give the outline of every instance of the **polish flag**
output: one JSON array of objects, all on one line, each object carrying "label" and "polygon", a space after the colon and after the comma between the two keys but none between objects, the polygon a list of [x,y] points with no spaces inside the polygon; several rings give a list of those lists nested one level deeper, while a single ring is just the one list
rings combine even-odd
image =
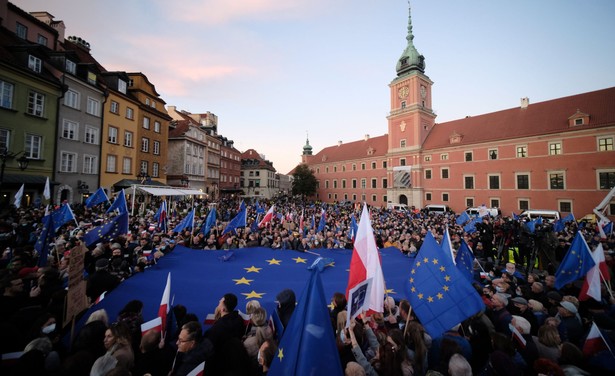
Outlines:
[{"label": "polish flag", "polygon": [[154,319],[149,321],[142,324],[141,325],[141,333],[143,337],[147,332],[148,332],[153,330],[159,332],[163,331],[162,330],[162,322],[161,317],[157,317]]},{"label": "polish flag", "polygon": [[587,300],[591,297],[592,298],[599,302],[601,301],[601,274],[603,278],[610,276],[608,268],[605,261],[603,248],[601,243],[600,243],[592,253],[592,257],[595,263],[595,266],[589,270],[586,276],[578,299],[582,301]]},{"label": "polish flag", "polygon": [[158,312],[158,316],[161,320],[161,328],[162,338],[164,338],[166,334],[166,326],[167,316],[170,310],[170,301],[171,279],[171,274],[169,271],[167,278],[166,286],[165,287]]},{"label": "polish flag", "polygon": [[385,284],[379,255],[374,236],[373,231],[366,203],[364,205],[357,232],[350,264],[349,278],[346,293],[347,297],[350,290],[358,284],[372,277],[372,286],[370,294],[366,299],[368,301],[369,313],[383,312]]},{"label": "polish flag", "polygon": [[607,237],[605,233],[601,222],[600,222],[595,226],[597,226],[597,230],[601,239],[606,239]]},{"label": "polish flag", "polygon": [[186,375],[188,376],[200,376],[204,375],[204,370],[205,362],[202,362],[202,363],[195,367],[191,372]]},{"label": "polish flag", "polygon": [[263,218],[259,223],[258,226],[259,228],[262,227],[266,226],[272,219],[275,206],[276,205],[272,205],[267,212]]},{"label": "polish flag", "polygon": [[518,343],[520,347],[524,349],[526,346],[527,342],[526,340],[516,327],[511,323],[510,325],[509,323],[509,327],[512,333],[513,337]]},{"label": "polish flag", "polygon": [[216,314],[211,313],[209,314],[207,314],[205,320],[204,319],[204,324],[210,326],[214,324],[216,320],[215,315]]},{"label": "polish flag", "polygon": [[593,355],[601,351],[608,349],[608,346],[602,336],[599,329],[594,322],[592,326],[589,333],[583,346],[583,351],[584,355],[589,356]]},{"label": "polish flag", "polygon": [[105,292],[104,292],[98,297],[94,303],[94,305],[98,304],[99,303],[104,299],[107,292],[106,290]]}]

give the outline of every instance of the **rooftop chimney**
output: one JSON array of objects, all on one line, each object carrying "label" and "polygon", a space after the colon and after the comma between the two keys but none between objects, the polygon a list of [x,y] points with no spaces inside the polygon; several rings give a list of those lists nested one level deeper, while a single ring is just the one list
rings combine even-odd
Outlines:
[{"label": "rooftop chimney", "polygon": [[338,142],[338,146],[341,146],[342,144],[342,140],[339,140]]},{"label": "rooftop chimney", "polygon": [[369,134],[365,134],[364,139],[365,141],[369,140],[370,137]]},{"label": "rooftop chimney", "polygon": [[526,109],[529,105],[529,99],[528,97],[524,97],[522,98],[521,99],[521,106],[520,104],[521,109]]}]

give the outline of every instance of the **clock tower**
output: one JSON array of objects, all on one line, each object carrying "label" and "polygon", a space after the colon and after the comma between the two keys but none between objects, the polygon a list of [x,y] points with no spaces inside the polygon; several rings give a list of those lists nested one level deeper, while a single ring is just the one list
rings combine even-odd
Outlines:
[{"label": "clock tower", "polygon": [[432,87],[433,83],[425,73],[425,58],[417,50],[413,43],[411,13],[409,8],[408,26],[406,39],[407,45],[396,65],[397,77],[389,84],[391,109],[388,118],[388,172],[389,188],[387,193],[388,201],[422,207],[421,170],[420,152],[423,143],[435,123],[436,116],[432,109]]}]

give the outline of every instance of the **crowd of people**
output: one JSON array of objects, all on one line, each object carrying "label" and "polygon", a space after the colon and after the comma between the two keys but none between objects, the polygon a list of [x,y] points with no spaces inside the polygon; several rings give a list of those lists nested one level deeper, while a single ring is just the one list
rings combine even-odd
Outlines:
[{"label": "crowd of people", "polygon": [[[487,216],[469,232],[453,212],[435,216],[421,210],[413,213],[370,206],[371,219],[378,248],[395,247],[411,258],[419,254],[425,235],[430,231],[439,242],[448,230],[455,250],[465,240],[477,258],[474,284],[484,303],[484,309],[438,338],[430,338],[407,300],[396,301],[389,297],[383,303],[383,312],[351,320],[351,327],[346,327],[346,298],[342,292],[332,296],[331,322],[343,369],[347,375],[583,375],[615,371],[615,348],[583,353],[585,340],[594,322],[602,331],[604,344],[611,346],[615,325],[615,301],[609,287],[615,270],[615,235],[602,239],[592,226],[570,221],[557,233],[546,222],[531,232],[521,220]],[[137,299],[127,303],[120,312],[94,311],[85,325],[73,334],[63,318],[68,285],[70,252],[90,229],[108,220],[104,204],[97,207],[72,206],[75,218],[57,231],[44,265],[33,247],[41,234],[45,208],[9,208],[0,213],[0,244],[4,250],[0,263],[1,287],[0,309],[2,373],[16,375],[186,375],[204,361],[206,375],[265,375],[275,356],[281,333],[275,333],[267,323],[270,313],[254,299],[244,308],[250,319],[240,317],[237,296],[222,291],[213,326],[189,312],[190,302],[180,302],[172,308],[173,327],[163,339],[158,331],[141,332],[143,304]],[[159,199],[143,205],[138,215],[130,216],[129,233],[88,246],[83,265],[90,305],[136,273],[142,273],[179,245],[202,251],[251,247],[261,247],[302,252],[318,248],[353,249],[353,220],[358,220],[362,206],[350,203],[326,204],[282,196],[273,201],[248,203],[246,226],[224,231],[239,210],[239,199],[226,198],[215,201],[177,201],[170,204],[166,225],[161,224]],[[602,277],[602,301],[577,299],[583,280],[555,289],[556,271],[577,232],[582,234],[592,250],[601,244],[609,274]],[[278,295],[276,312],[285,327],[292,316],[296,301],[293,290],[283,289]],[[193,228],[173,231],[192,208],[196,211]],[[202,229],[211,210],[216,210],[217,222],[205,233]],[[260,228],[258,224],[272,204],[275,208],[272,220]],[[519,332],[524,340],[514,340],[513,331]]]}]

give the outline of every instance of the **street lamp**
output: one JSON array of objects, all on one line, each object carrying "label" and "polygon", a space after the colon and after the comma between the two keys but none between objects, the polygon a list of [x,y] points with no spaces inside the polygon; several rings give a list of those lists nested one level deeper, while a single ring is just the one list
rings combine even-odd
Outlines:
[{"label": "street lamp", "polygon": [[150,180],[150,176],[147,173],[147,171],[143,170],[137,175],[137,177],[140,181],[140,184],[144,184],[145,181],[149,181]]},{"label": "street lamp", "polygon": [[7,147],[0,147],[0,159],[2,163],[0,167],[0,187],[3,182],[5,169],[6,165],[6,161],[14,159],[18,154],[22,153],[21,157],[17,159],[18,164],[21,171],[25,170],[28,166],[29,162],[29,158],[26,157],[24,152],[15,153],[13,152],[9,152]]}]

